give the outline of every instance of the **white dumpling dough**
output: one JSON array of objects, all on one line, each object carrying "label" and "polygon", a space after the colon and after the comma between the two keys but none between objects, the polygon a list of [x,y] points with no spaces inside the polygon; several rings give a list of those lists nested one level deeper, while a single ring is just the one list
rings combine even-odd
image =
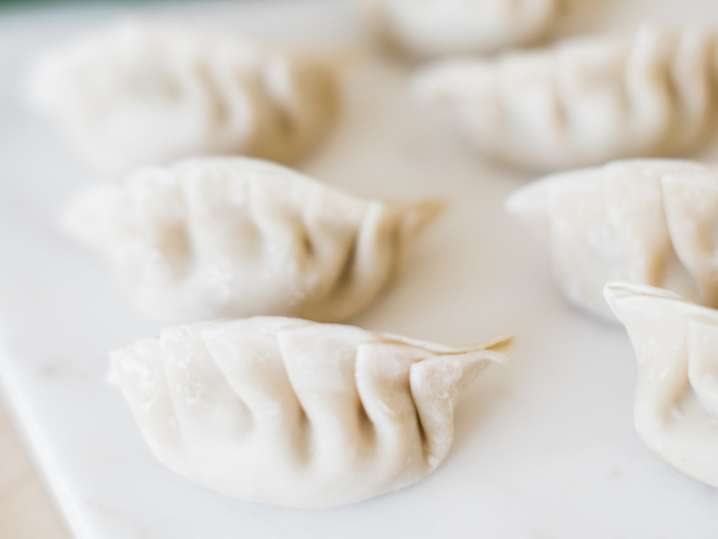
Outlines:
[{"label": "white dumpling dough", "polygon": [[571,40],[545,50],[509,53],[496,60],[469,59],[450,61],[427,68],[417,76],[415,89],[420,101],[432,104],[454,122],[480,153],[494,160],[532,170],[551,171],[603,163],[620,158],[686,154],[699,149],[714,132],[716,111],[716,76],[718,69],[715,34],[692,28],[680,31],[645,26],[632,37],[606,37]]},{"label": "white dumpling dough", "polygon": [[99,184],[71,201],[62,221],[68,233],[106,257],[137,308],[148,317],[165,321],[193,321],[205,319],[262,315],[288,315],[324,321],[339,321],[351,317],[371,304],[394,276],[406,247],[418,232],[442,210],[439,202],[393,203],[362,199],[340,193],[282,166],[247,158],[204,158],[140,171],[120,184]]},{"label": "white dumpling dough", "polygon": [[552,30],[561,15],[563,0],[435,0],[358,0],[365,10],[369,22],[382,38],[405,51],[418,56],[450,55],[460,53],[492,53],[504,48],[530,44],[542,38]]},{"label": "white dumpling dough", "polygon": [[606,299],[618,318],[625,326],[633,345],[638,363],[638,382],[635,405],[635,424],[639,434],[648,447],[683,473],[718,488],[718,430],[716,426],[718,413],[718,311],[693,304],[666,290],[620,283],[612,283],[606,286]]},{"label": "white dumpling dough", "polygon": [[639,160],[613,163],[607,166],[555,175],[520,189],[509,198],[506,208],[547,244],[559,286],[574,303],[602,316],[613,319],[603,300],[601,291],[606,281],[619,280],[671,289],[699,303],[718,308],[718,171],[692,162],[664,160]]},{"label": "white dumpling dough", "polygon": [[322,508],[353,503],[408,486],[429,474],[446,458],[452,444],[454,406],[462,388],[487,364],[503,358],[494,350],[499,344],[462,351],[390,335],[373,333],[351,326],[319,324],[297,319],[262,317],[233,321],[200,324],[165,330],[158,339],[148,339],[111,353],[111,380],[121,388],[144,438],[156,457],[174,472],[211,489],[243,500],[297,508]]},{"label": "white dumpling dough", "polygon": [[287,162],[300,158],[322,139],[336,115],[338,91],[334,71],[326,64],[292,52],[266,49],[255,43],[242,41],[232,35],[186,28],[134,23],[124,23],[82,38],[70,45],[50,52],[40,61],[31,78],[31,93],[36,106],[57,120],[82,155],[99,171],[110,175],[130,172],[138,166],[160,164],[169,160],[206,154],[241,154]]}]

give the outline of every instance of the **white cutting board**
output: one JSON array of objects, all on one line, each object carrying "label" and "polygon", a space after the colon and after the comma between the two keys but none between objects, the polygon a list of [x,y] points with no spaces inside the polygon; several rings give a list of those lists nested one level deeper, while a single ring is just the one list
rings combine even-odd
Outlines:
[{"label": "white cutting board", "polygon": [[[159,326],[138,320],[113,289],[103,265],[62,236],[54,225],[64,199],[93,180],[44,121],[27,114],[19,100],[22,77],[32,52],[109,19],[117,7],[0,16],[0,327],[2,334],[0,373],[42,468],[76,536],[82,539],[173,539],[431,537],[480,537],[490,539],[676,539],[715,539],[718,535],[718,492],[677,473],[643,448],[632,427],[632,403],[635,367],[624,331],[588,319],[565,304],[553,286],[541,248],[501,211],[503,198],[527,179],[482,163],[444,131],[436,131],[406,98],[405,75],[398,67],[345,52],[360,33],[348,5],[340,1],[284,1],[155,7],[154,12],[189,18],[194,24],[215,23],[268,37],[329,42],[348,70],[346,111],[331,141],[304,169],[330,184],[362,194],[392,197],[441,195],[451,203],[450,212],[418,243],[397,286],[356,322],[364,326],[454,345],[481,342],[498,333],[517,336],[510,365],[486,371],[459,406],[456,444],[450,458],[430,478],[409,489],[346,508],[317,513],[280,510],[235,501],[195,487],[157,465],[145,448],[118,393],[105,382],[107,350],[139,337],[155,335]],[[609,5],[606,17],[589,19],[593,26],[630,27],[649,12],[659,19],[718,23],[718,5],[712,0],[595,2]]]}]

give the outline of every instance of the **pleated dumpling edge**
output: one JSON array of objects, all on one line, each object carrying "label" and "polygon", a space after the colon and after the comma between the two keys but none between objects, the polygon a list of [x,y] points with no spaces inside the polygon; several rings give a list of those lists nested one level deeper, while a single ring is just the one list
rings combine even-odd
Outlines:
[{"label": "pleated dumpling edge", "polygon": [[634,406],[635,426],[644,443],[654,452],[683,473],[718,488],[718,466],[715,456],[718,451],[718,432],[715,427],[718,416],[718,365],[716,351],[718,347],[718,311],[690,303],[673,292],[651,287],[614,282],[606,284],[605,291],[606,300],[625,327],[634,349],[638,366],[638,379]]},{"label": "pleated dumpling edge", "polygon": [[180,162],[169,166],[145,168],[120,183],[95,185],[70,202],[62,223],[68,233],[107,259],[118,283],[134,305],[146,317],[169,322],[179,322],[260,315],[286,315],[331,322],[342,321],[367,308],[390,283],[401,267],[406,251],[419,233],[441,213],[444,204],[439,201],[395,202],[365,199],[345,194],[280,165],[247,158],[224,158],[214,157]]},{"label": "pleated dumpling edge", "polygon": [[505,209],[545,246],[557,284],[573,303],[608,320],[615,320],[602,297],[603,285],[609,281],[623,281],[669,289],[704,305],[718,307],[718,238],[714,233],[718,219],[718,172],[715,168],[684,160],[643,159],[618,161],[602,166],[555,174],[516,190],[507,200]]},{"label": "pleated dumpling edge", "polygon": [[117,177],[141,167],[201,155],[237,154],[293,164],[315,149],[325,138],[335,121],[340,108],[340,78],[331,62],[309,52],[277,48],[239,37],[235,33],[142,20],[128,20],[80,37],[67,45],[57,47],[38,59],[28,84],[31,106],[57,123],[81,158],[94,170],[110,177]]},{"label": "pleated dumpling edge", "polygon": [[363,330],[357,327],[314,323],[296,319],[261,317],[251,319],[186,326],[164,331],[159,339],[148,339],[112,353],[111,380],[122,390],[143,436],[155,456],[168,468],[196,483],[242,500],[296,508],[315,509],[354,503],[405,487],[429,475],[447,457],[454,437],[453,426],[454,408],[461,392],[481,368],[504,359],[498,350],[505,341],[484,347],[461,350]]},{"label": "pleated dumpling edge", "polygon": [[718,34],[692,27],[676,28],[645,24],[630,36],[594,36],[571,39],[545,49],[511,51],[496,59],[476,58],[451,59],[420,70],[414,82],[415,91],[421,103],[431,106],[446,118],[450,129],[455,129],[482,155],[497,162],[530,171],[547,173],[579,167],[594,166],[613,160],[643,157],[673,157],[689,155],[699,150],[716,137],[718,118],[716,71]]}]

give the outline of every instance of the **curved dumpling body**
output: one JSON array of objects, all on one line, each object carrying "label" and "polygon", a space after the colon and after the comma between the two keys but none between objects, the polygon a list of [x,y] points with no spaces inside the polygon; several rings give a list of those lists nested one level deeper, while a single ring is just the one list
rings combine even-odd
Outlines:
[{"label": "curved dumpling body", "polygon": [[619,280],[671,289],[703,304],[718,307],[718,172],[698,164],[680,161],[644,160],[620,162],[601,167],[552,176],[521,189],[509,198],[507,208],[547,242],[558,283],[573,302],[600,315],[612,318],[600,293],[606,281]]},{"label": "curved dumpling body", "polygon": [[136,174],[123,183],[98,185],[73,200],[65,215],[64,226],[72,235],[109,258],[118,278],[141,312],[152,318],[173,321],[283,314],[327,321],[344,320],[368,306],[393,277],[407,243],[441,208],[436,202],[397,204],[369,201],[339,193],[284,167],[246,158],[206,158],[179,163],[165,168],[149,168]]},{"label": "curved dumpling body", "polygon": [[716,35],[696,30],[675,31],[645,26],[631,38],[599,38],[574,40],[543,51],[511,53],[496,60],[459,60],[428,68],[416,81],[419,97],[446,110],[480,152],[493,159],[533,170],[554,170],[598,164],[618,158],[684,154],[699,148],[714,129],[716,106]]},{"label": "curved dumpling body", "polygon": [[512,0],[432,0],[417,2],[413,0],[359,0],[366,10],[369,21],[382,38],[403,50],[415,55],[424,56],[444,55],[473,52],[486,53],[494,52],[506,47],[525,45],[534,42],[543,37],[553,28],[561,12],[561,0],[523,0],[519,2]]},{"label": "curved dumpling body", "polygon": [[112,353],[111,379],[121,388],[145,439],[155,456],[173,471],[214,490],[249,501],[301,508],[321,508],[352,503],[404,487],[428,475],[445,459],[453,441],[453,409],[460,389],[485,365],[502,357],[491,349],[457,350],[389,335],[371,333],[355,327],[312,323],[297,319],[262,317],[235,321],[199,324],[164,331],[158,339],[146,340]]},{"label": "curved dumpling body", "polygon": [[111,174],[128,172],[140,165],[153,165],[177,158],[208,154],[242,154],[282,161],[296,160],[318,143],[334,118],[337,106],[336,80],[329,67],[311,59],[287,52],[271,51],[226,35],[179,28],[134,24],[124,24],[85,38],[70,46],[48,54],[35,71],[32,82],[32,92],[37,105],[59,120],[78,149],[97,170]]},{"label": "curved dumpling body", "polygon": [[718,431],[716,427],[718,410],[718,312],[687,302],[677,295],[664,290],[620,283],[612,283],[606,286],[606,298],[619,320],[624,324],[633,344],[638,362],[638,382],[635,406],[635,423],[640,436],[651,449],[679,470],[718,488]]}]

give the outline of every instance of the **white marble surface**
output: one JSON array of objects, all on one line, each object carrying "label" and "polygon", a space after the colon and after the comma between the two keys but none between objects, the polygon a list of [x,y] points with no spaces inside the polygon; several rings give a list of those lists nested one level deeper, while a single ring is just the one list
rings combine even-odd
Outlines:
[{"label": "white marble surface", "polygon": [[[369,327],[457,345],[486,340],[490,335],[511,333],[518,336],[510,365],[487,371],[460,406],[454,452],[431,478],[405,491],[346,508],[318,513],[286,511],[240,503],[192,486],[157,465],[146,450],[120,398],[104,381],[107,349],[155,332],[158,326],[137,320],[114,291],[102,266],[59,234],[54,224],[62,201],[92,180],[42,120],[28,116],[19,102],[22,75],[33,52],[109,16],[110,9],[44,13],[0,18],[0,114],[2,179],[0,183],[0,374],[37,457],[76,537],[83,539],[186,539],[364,537],[483,537],[501,539],[717,538],[718,534],[718,492],[680,475],[648,452],[634,433],[631,414],[635,369],[627,339],[620,330],[597,323],[570,309],[557,294],[540,250],[502,211],[502,199],[525,180],[482,163],[442,131],[433,130],[422,113],[406,101],[404,73],[336,45],[333,50],[349,70],[346,113],[331,143],[304,168],[325,181],[367,195],[400,196],[441,195],[451,203],[451,210],[414,251],[397,287],[357,322]],[[196,8],[157,8],[174,16],[206,15],[206,20],[266,35],[350,44],[357,32],[344,2],[290,0],[281,4],[206,3]],[[609,16],[589,20],[594,26],[629,27],[651,12],[656,18],[718,24],[718,7],[713,0],[629,0],[604,3]]]}]

